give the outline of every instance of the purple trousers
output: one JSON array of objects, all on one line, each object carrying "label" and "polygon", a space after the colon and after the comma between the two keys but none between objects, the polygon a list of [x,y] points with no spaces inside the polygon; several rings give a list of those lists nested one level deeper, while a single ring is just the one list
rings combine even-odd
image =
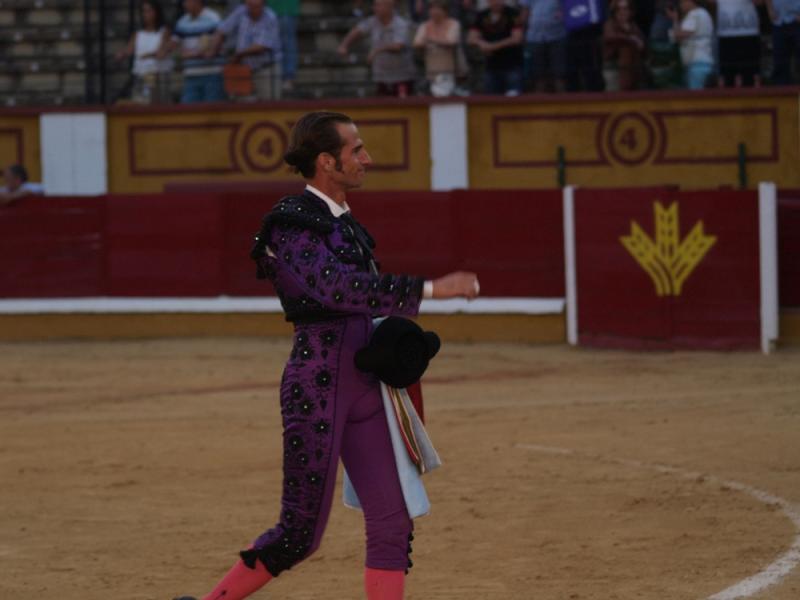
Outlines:
[{"label": "purple trousers", "polygon": [[338,461],[341,457],[363,509],[366,526],[366,566],[379,569],[404,570],[408,567],[409,542],[413,525],[407,511],[399,481],[378,380],[372,375],[360,372],[354,365],[354,353],[367,344],[372,328],[372,319],[366,315],[356,315],[324,322],[296,326],[293,348],[282,378],[280,397],[283,422],[284,474],[281,516],[278,523],[255,540],[253,548],[241,554],[247,563],[259,558],[274,577],[310,555],[318,548],[329,516],[336,478]]}]

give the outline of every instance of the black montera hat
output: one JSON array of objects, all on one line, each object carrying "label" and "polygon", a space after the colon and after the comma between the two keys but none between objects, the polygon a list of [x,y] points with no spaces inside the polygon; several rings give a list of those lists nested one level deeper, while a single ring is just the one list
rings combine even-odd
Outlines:
[{"label": "black montera hat", "polygon": [[424,331],[413,321],[399,317],[388,317],[379,324],[374,331],[368,345],[357,352],[355,356],[355,364],[359,370],[372,373],[389,386],[397,388],[404,388],[418,381],[425,371],[431,358],[435,356],[441,345],[438,335],[431,331]]}]

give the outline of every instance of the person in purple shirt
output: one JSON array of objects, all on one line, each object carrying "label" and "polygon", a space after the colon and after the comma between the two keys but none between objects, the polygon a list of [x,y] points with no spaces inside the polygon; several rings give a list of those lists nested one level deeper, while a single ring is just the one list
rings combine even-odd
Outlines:
[{"label": "person in purple shirt", "polygon": [[416,316],[423,298],[477,297],[479,287],[475,273],[455,272],[429,282],[419,276],[380,274],[373,252],[376,244],[366,230],[350,215],[346,192],[360,187],[371,159],[352,119],[340,113],[316,112],[303,116],[294,127],[285,161],[306,179],[304,192],[281,199],[264,219],[251,255],[257,262],[258,275],[273,283],[288,320],[294,323],[294,341],[280,386],[280,403],[283,422],[283,492],[280,520],[240,553],[241,559],[205,599],[241,600],[318,549],[330,511],[339,459],[343,462],[364,512],[366,527],[366,560],[365,583],[368,600],[401,600],[413,526],[401,489],[377,377],[356,369],[354,355],[369,342],[375,316]]}]

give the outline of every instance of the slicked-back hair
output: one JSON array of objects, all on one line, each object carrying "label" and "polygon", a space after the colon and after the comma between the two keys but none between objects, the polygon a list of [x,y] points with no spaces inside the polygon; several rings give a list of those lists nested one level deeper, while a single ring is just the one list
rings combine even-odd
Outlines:
[{"label": "slicked-back hair", "polygon": [[305,178],[312,178],[316,173],[316,159],[320,154],[325,152],[331,154],[336,160],[338,169],[340,164],[339,158],[343,143],[336,126],[340,123],[345,124],[353,124],[352,118],[341,113],[320,111],[306,114],[295,124],[291,132],[289,148],[284,157],[285,162]]}]

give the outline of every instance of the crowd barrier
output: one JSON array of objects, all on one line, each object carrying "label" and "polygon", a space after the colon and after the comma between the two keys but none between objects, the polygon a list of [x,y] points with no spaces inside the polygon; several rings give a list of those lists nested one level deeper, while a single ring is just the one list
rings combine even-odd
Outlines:
[{"label": "crowd barrier", "polygon": [[[172,193],[149,195],[111,195],[92,198],[31,198],[0,212],[0,296],[7,298],[98,297],[196,297],[273,295],[270,284],[255,279],[255,267],[248,254],[262,218],[281,194]],[[353,194],[349,201],[358,217],[380,242],[377,253],[384,270],[435,277],[457,269],[480,271],[484,294],[495,297],[563,297],[563,246],[561,220],[561,194],[557,191],[525,191],[505,190],[501,192],[365,192]]]},{"label": "crowd barrier", "polygon": [[779,190],[778,199],[778,221],[779,265],[780,305],[784,307],[793,307],[800,308],[800,189]]},{"label": "crowd barrier", "polygon": [[[477,95],[469,98],[327,99],[323,106],[352,115],[373,160],[365,186],[369,190],[442,191],[453,189],[559,189],[563,184],[608,187],[675,184],[687,189],[715,189],[726,185],[752,189],[758,181],[772,181],[784,188],[800,187],[800,91],[797,87],[648,93],[536,94],[510,98]],[[211,180],[219,184],[274,182],[293,178],[282,159],[288,147],[292,125],[305,113],[323,107],[316,101],[164,106],[116,106],[100,111],[93,107],[45,109],[0,108],[0,165],[24,162],[34,181],[42,181],[50,194],[79,195],[162,193],[171,184]]]},{"label": "crowd barrier", "polygon": [[[441,303],[432,313],[560,314],[567,305],[567,340],[584,344],[638,348],[769,348],[777,336],[777,305],[790,310],[800,308],[800,267],[795,259],[800,249],[800,193],[785,189],[769,204],[755,191],[683,191],[668,187],[657,188],[536,190],[457,190],[449,192],[358,192],[348,198],[354,212],[380,242],[376,252],[384,271],[413,273],[432,278],[454,270],[472,270],[480,275],[483,299],[473,305]],[[217,311],[281,312],[270,284],[257,278],[248,252],[261,219],[286,189],[255,193],[208,190],[201,192],[180,189],[166,194],[110,195],[91,198],[30,198],[0,211],[0,308],[5,314],[49,311],[48,307],[103,313],[109,300],[137,301],[136,312],[201,312],[215,299],[238,299],[246,304],[227,304]],[[779,256],[764,262],[771,246]],[[771,270],[778,281],[769,293]],[[765,217],[764,206],[772,206],[773,214]],[[777,230],[764,232],[771,219]],[[44,308],[27,310],[39,300]]]}]

